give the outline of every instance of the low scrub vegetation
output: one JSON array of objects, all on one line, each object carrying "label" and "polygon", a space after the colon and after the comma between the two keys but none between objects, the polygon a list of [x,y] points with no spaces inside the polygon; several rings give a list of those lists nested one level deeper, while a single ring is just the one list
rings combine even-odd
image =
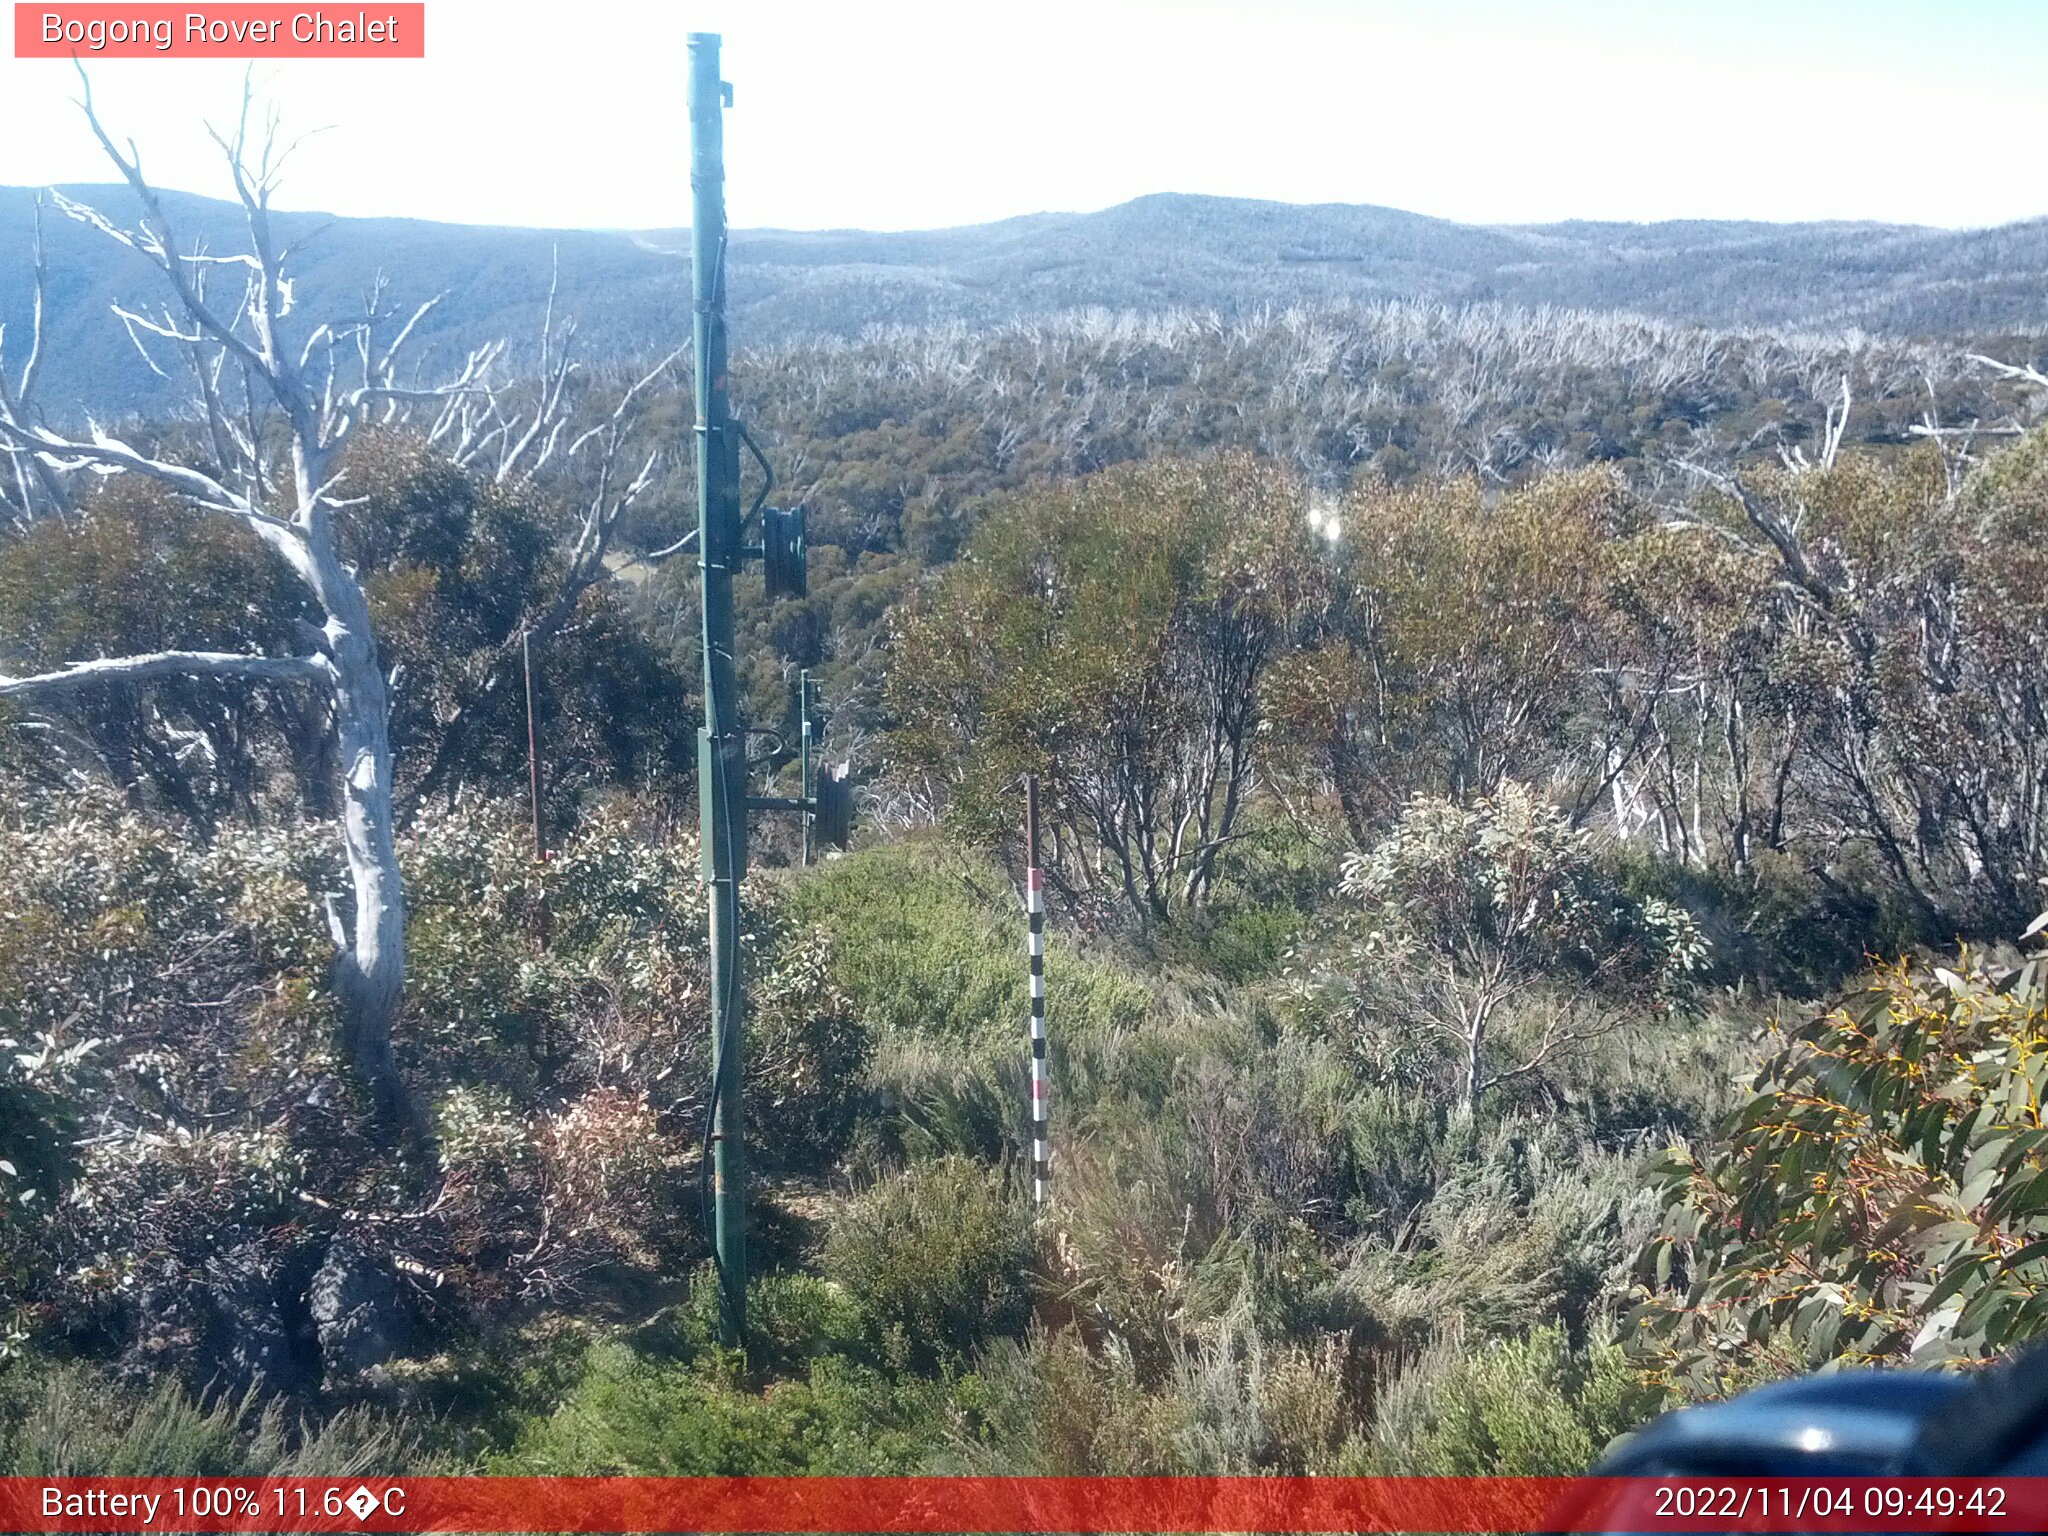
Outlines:
[{"label": "low scrub vegetation", "polygon": [[[2048,867],[2048,434],[1973,459],[1946,438],[1907,444],[1897,387],[1811,431],[1767,387],[1841,357],[1809,345],[1652,371],[1672,333],[1545,319],[1548,351],[1506,364],[1520,320],[1383,310],[1341,335],[1297,315],[1230,327],[1064,323],[932,347],[973,363],[972,413],[876,340],[832,349],[802,417],[788,357],[763,362],[767,414],[820,443],[817,585],[780,609],[742,598],[758,780],[791,776],[790,670],[823,674],[827,748],[853,760],[865,820],[852,852],[803,858],[789,827],[759,829],[744,886],[751,1328],[743,1349],[720,1343],[707,1231],[710,977],[690,775],[696,603],[678,569],[617,559],[676,467],[662,459],[630,498],[584,463],[494,476],[393,419],[337,456],[332,535],[371,627],[350,665],[390,686],[387,794],[346,778],[311,605],[258,536],[164,487],[22,477],[0,556],[0,1465],[15,1472],[1048,1473],[1570,1473],[1664,1406],[1838,1361],[1964,1366],[2038,1335],[2048,1317],[2048,1045],[2037,912]],[[1039,778],[1049,905],[1050,1200],[1031,1201],[1020,784]],[[654,433],[688,417],[676,392],[599,377],[577,403]],[[76,673],[104,655],[238,646],[241,676]],[[1357,386],[1343,410],[1289,415],[1287,386],[1328,363]],[[1707,458],[1731,422],[1776,460]],[[1092,426],[1064,381],[1117,376]],[[1141,415],[1140,361],[1185,408]],[[198,455],[175,423],[147,439],[166,462]],[[1922,352],[1851,348],[1859,378]],[[354,919],[369,891],[403,957]],[[362,978],[404,976],[373,1020]],[[1428,388],[1394,350],[1433,347]]]}]

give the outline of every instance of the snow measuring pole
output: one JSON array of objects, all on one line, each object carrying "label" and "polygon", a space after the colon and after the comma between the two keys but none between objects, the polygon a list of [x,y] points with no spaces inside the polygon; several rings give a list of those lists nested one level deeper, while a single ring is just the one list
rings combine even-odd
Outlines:
[{"label": "snow measuring pole", "polygon": [[[703,630],[703,710],[698,753],[702,876],[707,886],[713,1073],[705,1147],[723,1341],[735,1347],[745,1344],[746,1256],[740,883],[745,873],[748,810],[794,811],[809,818],[808,832],[844,848],[851,829],[851,796],[845,763],[814,773],[809,746],[811,689],[807,673],[800,681],[798,706],[804,743],[801,793],[791,798],[747,794],[747,729],[741,717],[734,645],[733,581],[749,558],[761,560],[769,599],[807,595],[806,509],[765,506],[774,481],[766,460],[731,412],[726,315],[727,233],[722,145],[723,113],[733,97],[720,75],[720,36],[693,32],[688,39],[691,137],[694,393]],[[741,448],[759,465],[763,483],[751,507],[741,511]],[[759,542],[747,542],[747,524],[759,515]]]},{"label": "snow measuring pole", "polygon": [[1040,819],[1038,775],[1026,775],[1027,941],[1030,1008],[1029,1038],[1030,1056],[1029,1070],[1033,1208],[1042,1212],[1047,1203],[1049,1180],[1049,1094],[1044,967],[1044,898],[1039,839]]}]

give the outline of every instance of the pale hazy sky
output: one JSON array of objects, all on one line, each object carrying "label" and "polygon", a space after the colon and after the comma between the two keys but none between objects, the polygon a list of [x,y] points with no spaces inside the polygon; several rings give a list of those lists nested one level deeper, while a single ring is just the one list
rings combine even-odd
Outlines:
[{"label": "pale hazy sky", "polygon": [[[2038,151],[2048,127],[2048,0],[1031,0],[553,0],[429,0],[425,61],[293,61],[261,66],[292,127],[326,129],[302,148],[279,204],[293,208],[547,226],[641,227],[687,223],[684,39],[688,30],[721,30],[737,107],[727,118],[731,215],[738,226],[913,228],[965,223],[1048,209],[1094,209],[1155,190],[1383,204],[1470,221],[1678,217],[1863,218],[1975,226],[2048,213]],[[113,127],[138,139],[155,180],[194,191],[226,191],[201,124],[233,110],[242,65],[176,58],[99,63],[94,88]],[[0,185],[105,180],[107,171],[71,101],[76,83],[66,62],[0,58]]]}]

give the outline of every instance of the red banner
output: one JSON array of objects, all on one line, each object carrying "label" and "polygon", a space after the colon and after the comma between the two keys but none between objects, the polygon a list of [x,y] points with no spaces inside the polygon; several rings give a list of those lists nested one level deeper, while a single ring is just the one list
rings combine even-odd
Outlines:
[{"label": "red banner", "polygon": [[198,4],[22,3],[14,4],[14,51],[16,58],[174,58],[179,57],[277,59],[329,57],[360,58],[423,58],[425,54],[425,3],[373,3],[368,6],[300,6],[263,3]]},{"label": "red banner", "polygon": [[1489,1532],[1987,1532],[2048,1530],[2048,1479],[1073,1478],[457,1478],[109,1479],[0,1477],[0,1530],[19,1532],[531,1532],[706,1533]]}]

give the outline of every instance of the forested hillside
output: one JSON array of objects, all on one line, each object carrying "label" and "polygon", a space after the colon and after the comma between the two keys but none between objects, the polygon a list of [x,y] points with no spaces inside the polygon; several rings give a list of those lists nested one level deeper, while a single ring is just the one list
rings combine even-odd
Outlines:
[{"label": "forested hillside", "polygon": [[[1899,337],[1985,337],[2048,327],[2048,221],[1966,231],[1865,224],[1753,224],[1699,220],[1648,225],[1472,226],[1391,209],[1156,195],[1090,214],[1043,213],[988,225],[909,233],[741,231],[732,236],[730,295],[738,334],[767,346],[813,337],[857,338],[873,326],[989,326],[1092,308],[1149,313],[1182,309],[1245,317],[1267,307],[1402,300],[1619,311],[1718,330],[1782,327],[1813,333],[1863,331]],[[525,350],[536,336],[557,257],[561,296],[597,359],[634,356],[688,326],[687,240],[677,232],[539,231],[279,213],[279,235],[294,243],[306,303],[323,314],[352,314],[378,271],[403,295],[448,295],[421,335],[446,352],[507,336]],[[54,272],[50,403],[109,412],[165,403],[168,397],[106,316],[137,274],[136,257],[54,213],[45,221]],[[181,230],[213,249],[239,239],[235,204],[168,193],[165,202]],[[28,250],[37,192],[0,187],[0,252]],[[124,186],[62,189],[119,220],[134,213]],[[0,321],[19,334],[27,319],[26,287],[0,289]]]},{"label": "forested hillside", "polygon": [[[797,669],[823,681],[822,754],[850,764],[861,819],[850,851],[807,858],[788,821],[757,823],[745,887],[753,1264],[745,1348],[720,1345],[706,1224],[709,985],[698,852],[694,400],[674,351],[680,271],[657,237],[563,240],[542,234],[341,225],[284,281],[302,222],[251,199],[234,217],[184,198],[141,209],[164,249],[47,219],[46,279],[0,251],[47,304],[40,372],[11,309],[0,402],[0,1468],[20,1473],[428,1470],[558,1473],[1572,1473],[1660,1408],[1837,1362],[1959,1368],[2040,1334],[2048,1309],[2041,906],[2048,859],[2048,384],[2036,367],[2038,233],[1705,226],[1477,231],[1400,214],[1168,200],[931,236],[754,235],[736,244],[734,398],[810,522],[808,596],[740,582],[741,671],[758,792],[792,788]],[[1053,1165],[1049,1204],[1030,1204],[1021,782],[1043,792]],[[242,309],[211,307],[172,250],[254,251]],[[96,380],[149,407],[102,431],[67,410]],[[123,329],[112,293],[183,320]]]}]

